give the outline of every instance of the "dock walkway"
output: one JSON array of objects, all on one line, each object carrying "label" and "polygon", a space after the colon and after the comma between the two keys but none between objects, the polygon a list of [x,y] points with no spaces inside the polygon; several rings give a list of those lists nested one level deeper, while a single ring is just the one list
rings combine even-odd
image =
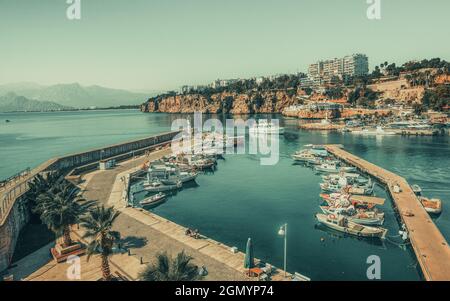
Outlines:
[{"label": "dock walkway", "polygon": [[[363,172],[371,175],[387,186],[397,209],[400,217],[408,232],[412,247],[419,263],[424,276],[427,281],[450,281],[450,249],[447,242],[428,214],[424,209],[408,183],[404,178],[398,175],[360,158],[344,150],[340,147],[336,145],[327,145],[326,148],[331,154],[356,167]],[[400,188],[398,193],[394,187]]]}]

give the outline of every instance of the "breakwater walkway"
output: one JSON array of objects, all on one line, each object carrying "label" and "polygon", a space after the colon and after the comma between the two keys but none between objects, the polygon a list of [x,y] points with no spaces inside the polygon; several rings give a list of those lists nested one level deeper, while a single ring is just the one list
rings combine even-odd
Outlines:
[{"label": "breakwater walkway", "polygon": [[408,183],[404,178],[398,175],[360,158],[348,152],[336,145],[325,145],[327,151],[351,165],[356,167],[363,172],[376,178],[388,188],[402,223],[406,226],[411,244],[421,268],[423,275],[427,281],[450,281],[450,249],[447,242],[428,214],[424,209]]}]

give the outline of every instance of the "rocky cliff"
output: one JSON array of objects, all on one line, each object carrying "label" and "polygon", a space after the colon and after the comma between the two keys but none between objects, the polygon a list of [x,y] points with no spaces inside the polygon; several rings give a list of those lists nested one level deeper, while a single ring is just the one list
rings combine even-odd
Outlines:
[{"label": "rocky cliff", "polygon": [[222,113],[241,114],[264,113],[279,113],[285,108],[298,102],[297,96],[297,91],[293,90],[284,90],[282,91],[271,91],[243,93],[226,92],[218,93],[210,95],[194,94],[179,95],[156,98],[151,98],[141,106],[141,111],[146,112],[190,113],[196,112],[209,113]]}]

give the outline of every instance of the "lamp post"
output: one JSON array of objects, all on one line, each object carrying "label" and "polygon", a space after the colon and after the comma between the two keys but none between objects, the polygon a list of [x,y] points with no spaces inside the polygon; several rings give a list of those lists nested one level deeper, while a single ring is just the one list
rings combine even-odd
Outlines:
[{"label": "lamp post", "polygon": [[284,277],[286,277],[286,273],[287,259],[287,223],[280,227],[280,228],[278,232],[279,235],[284,237]]}]

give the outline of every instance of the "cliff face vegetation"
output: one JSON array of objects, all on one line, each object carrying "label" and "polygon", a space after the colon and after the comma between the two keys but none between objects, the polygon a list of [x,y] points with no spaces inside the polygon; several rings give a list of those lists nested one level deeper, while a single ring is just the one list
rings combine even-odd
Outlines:
[{"label": "cliff face vegetation", "polygon": [[190,113],[196,112],[209,113],[251,114],[256,113],[278,113],[288,106],[298,103],[297,94],[296,90],[285,90],[281,91],[270,91],[245,93],[225,92],[217,93],[209,95],[196,94],[176,95],[150,99],[141,106],[141,111],[146,112]]}]

